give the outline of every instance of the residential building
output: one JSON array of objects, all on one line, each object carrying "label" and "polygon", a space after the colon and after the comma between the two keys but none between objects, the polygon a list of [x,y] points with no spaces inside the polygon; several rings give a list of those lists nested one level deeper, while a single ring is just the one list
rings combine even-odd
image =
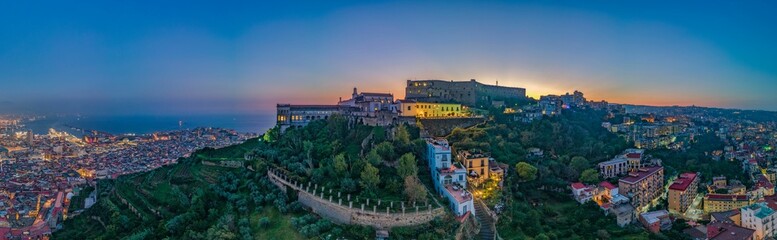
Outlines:
[{"label": "residential building", "polygon": [[651,202],[661,196],[664,191],[664,168],[659,166],[641,168],[634,172],[629,173],[629,175],[623,178],[619,179],[619,184],[620,194],[627,196],[631,199],[631,203],[640,213],[645,207],[649,206]]},{"label": "residential building", "polygon": [[747,195],[721,194],[708,194],[704,197],[703,206],[704,204],[704,213],[723,212],[741,208],[754,203],[754,199]]},{"label": "residential building", "polygon": [[623,175],[629,172],[636,171],[645,165],[642,164],[644,149],[627,149],[621,154],[617,156],[611,160],[599,163],[598,166],[601,175],[605,178],[612,178],[618,176]]},{"label": "residential building", "polygon": [[599,163],[598,166],[600,174],[604,179],[617,177],[617,176],[626,174],[628,171],[628,163],[626,158],[617,157],[611,160]]},{"label": "residential building", "polygon": [[470,151],[459,151],[458,157],[458,161],[462,163],[467,170],[467,174],[471,181],[477,183],[481,183],[487,179],[488,179],[490,175],[489,156],[483,153],[478,150],[474,150]]},{"label": "residential building", "polygon": [[775,236],[775,227],[777,227],[777,215],[774,209],[770,208],[766,202],[760,202],[741,208],[741,226],[747,228],[755,230],[754,239],[759,240]]},{"label": "residential building", "polygon": [[714,222],[717,221],[728,221],[732,222],[736,225],[740,226],[741,224],[741,213],[739,209],[735,209],[730,211],[718,212],[710,213],[710,221]]},{"label": "residential building", "polygon": [[729,183],[723,175],[718,177],[713,177],[713,183],[707,186],[709,193],[729,194],[740,195],[746,195],[746,188],[741,182],[737,180],[733,180]]},{"label": "residential building", "polygon": [[602,181],[604,182],[600,182],[593,198],[593,199],[604,211],[608,210],[615,205],[628,203],[629,199],[619,193],[619,188],[607,181]]},{"label": "residential building", "polygon": [[623,157],[627,159],[628,164],[629,168],[629,171],[636,171],[642,167],[642,163],[643,155],[645,150],[643,149],[628,149],[624,151]]},{"label": "residential building", "polygon": [[773,183],[769,181],[769,180],[766,176],[762,174],[757,174],[759,175],[755,176],[756,182],[749,194],[755,198],[760,199],[769,196],[775,195],[775,188]]},{"label": "residential building", "polygon": [[596,189],[579,182],[575,182],[570,185],[574,199],[580,203],[581,204],[583,204],[589,201],[593,198],[596,193]]},{"label": "residential building", "polygon": [[456,216],[462,216],[470,212],[474,214],[475,212],[472,194],[466,190],[467,185],[466,176],[466,169],[459,163],[452,162],[451,153],[451,149],[446,140],[441,138],[435,139],[427,139],[427,155],[429,167],[432,172],[432,177],[435,187],[437,193],[447,198],[453,211]]},{"label": "residential building", "polygon": [[646,212],[639,215],[639,220],[647,230],[654,233],[658,233],[662,230],[667,230],[671,229],[672,221],[669,216],[669,212],[666,210],[657,210],[659,211]]},{"label": "residential building", "polygon": [[677,212],[684,213],[693,202],[697,194],[698,186],[700,179],[697,173],[692,173],[682,173],[669,187],[668,193],[668,197],[669,209]]},{"label": "residential building", "polygon": [[480,83],[473,79],[469,81],[423,80],[407,80],[406,93],[406,99],[415,100],[422,102],[449,103],[457,103],[474,106],[480,103],[486,103],[490,105],[492,101],[518,100],[527,98],[525,88],[507,87],[495,85],[489,85]]},{"label": "residential building", "polygon": [[[714,222],[709,224],[705,227],[701,227],[702,231],[696,230],[698,228],[693,228],[687,229],[691,231],[683,231],[694,237],[694,239],[713,240],[754,240],[754,230],[738,226],[730,222]],[[696,234],[692,232],[699,232],[702,234]]]},{"label": "residential building", "polygon": [[616,222],[620,227],[624,227],[627,225],[631,224],[634,220],[635,208],[630,204],[619,204],[610,208],[609,212],[613,214],[616,218]]}]

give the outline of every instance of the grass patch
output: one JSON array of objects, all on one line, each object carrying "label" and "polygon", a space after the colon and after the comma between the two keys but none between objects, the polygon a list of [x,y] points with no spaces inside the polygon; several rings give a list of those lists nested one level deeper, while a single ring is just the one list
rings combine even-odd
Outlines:
[{"label": "grass patch", "polygon": [[[306,239],[295,230],[291,224],[291,219],[292,215],[283,215],[275,207],[265,207],[261,213],[255,213],[250,216],[250,221],[255,239]],[[270,225],[265,228],[259,226],[259,220],[263,217],[267,217],[270,221]]]}]

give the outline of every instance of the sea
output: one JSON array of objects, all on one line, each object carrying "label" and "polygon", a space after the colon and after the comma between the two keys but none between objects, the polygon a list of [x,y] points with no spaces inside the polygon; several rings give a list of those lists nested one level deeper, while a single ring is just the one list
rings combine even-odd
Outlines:
[{"label": "sea", "polygon": [[156,132],[191,129],[199,127],[215,127],[235,130],[239,132],[261,134],[275,125],[275,116],[270,114],[247,115],[243,114],[222,114],[220,115],[196,115],[174,116],[132,115],[102,116],[74,115],[52,115],[25,122],[25,128],[31,130],[37,134],[47,134],[50,128],[60,131],[65,131],[77,136],[82,136],[87,131],[93,130],[110,133],[115,135],[124,134],[148,134]]}]

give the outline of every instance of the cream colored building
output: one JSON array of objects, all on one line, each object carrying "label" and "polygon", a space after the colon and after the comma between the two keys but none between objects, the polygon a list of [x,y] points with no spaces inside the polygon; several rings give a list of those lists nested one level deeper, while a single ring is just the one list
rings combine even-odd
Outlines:
[{"label": "cream colored building", "polygon": [[756,200],[747,195],[720,194],[707,194],[704,198],[703,203],[704,207],[703,208],[705,213],[723,212],[727,211],[741,208],[751,204]]},{"label": "cream colored building", "polygon": [[438,103],[418,102],[410,100],[397,100],[396,102],[398,111],[400,116],[405,117],[428,118],[444,118],[465,117],[470,116],[468,107],[459,104],[449,103]]}]

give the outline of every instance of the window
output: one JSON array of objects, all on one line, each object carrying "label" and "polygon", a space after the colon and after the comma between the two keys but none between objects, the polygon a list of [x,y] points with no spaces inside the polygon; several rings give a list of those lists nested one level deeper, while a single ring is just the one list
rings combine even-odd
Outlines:
[{"label": "window", "polygon": [[480,162],[480,166],[483,167],[484,165],[484,159],[481,159]]},{"label": "window", "polygon": [[408,106],[407,109],[409,111],[411,111],[411,106]]}]

